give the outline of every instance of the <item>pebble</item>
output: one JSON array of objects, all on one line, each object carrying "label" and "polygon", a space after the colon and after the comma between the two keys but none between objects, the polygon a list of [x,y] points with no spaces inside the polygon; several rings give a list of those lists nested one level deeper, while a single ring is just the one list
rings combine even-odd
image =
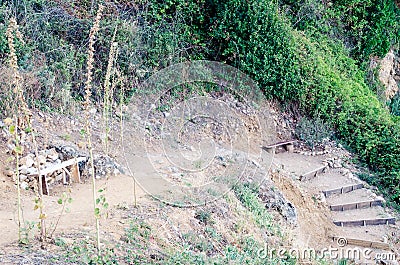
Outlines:
[{"label": "pebble", "polygon": [[22,165],[19,169],[19,170],[21,174],[25,174],[26,176],[28,168],[26,165]]},{"label": "pebble", "polygon": [[27,179],[27,175],[21,174],[19,175],[20,181],[25,181]]},{"label": "pebble", "polygon": [[26,166],[28,168],[33,166],[35,162],[31,156],[29,155],[20,159],[19,164],[22,165]]},{"label": "pebble", "polygon": [[5,170],[4,173],[6,176],[10,177],[14,176],[14,171],[10,170]]},{"label": "pebble", "polygon": [[48,158],[53,161],[56,161],[59,157],[59,153],[58,155],[57,151],[53,148],[46,151],[47,158]]},{"label": "pebble", "polygon": [[38,157],[38,161],[40,165],[42,165],[46,163],[46,157],[42,155],[39,155]]},{"label": "pebble", "polygon": [[29,188],[29,184],[26,182],[24,181],[20,183],[20,188],[26,190]]},{"label": "pebble", "polygon": [[58,182],[62,181],[63,179],[63,174],[59,174],[55,177],[55,181]]}]

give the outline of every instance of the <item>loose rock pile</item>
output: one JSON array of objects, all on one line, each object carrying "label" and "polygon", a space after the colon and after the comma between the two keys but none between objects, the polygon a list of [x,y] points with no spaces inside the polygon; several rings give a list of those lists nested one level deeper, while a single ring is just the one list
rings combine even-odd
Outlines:
[{"label": "loose rock pile", "polygon": [[[88,156],[84,153],[71,146],[61,145],[54,145],[47,149],[39,151],[37,157],[33,152],[19,159],[18,166],[19,179],[21,188],[26,190],[31,189],[38,190],[38,168],[41,174],[49,169],[58,168],[54,171],[50,170],[50,173],[46,174],[46,187],[51,185],[62,184],[66,185],[74,181],[81,181],[81,176],[84,178],[90,176],[87,166]],[[123,170],[120,165],[114,162],[110,157],[103,155],[99,155],[94,158],[94,165],[97,179],[109,175],[113,175],[120,174]],[[17,174],[15,170],[7,170],[3,172],[15,182]],[[80,158],[78,163],[71,163],[67,162],[76,158]],[[67,166],[62,166],[67,163]]]},{"label": "loose rock pile", "polygon": [[[38,187],[37,183],[38,179],[37,175],[38,173],[38,169],[43,170],[64,162],[60,159],[60,155],[54,147],[49,149],[38,151],[38,156],[32,153],[29,154],[19,159],[18,163],[18,167],[20,182],[20,187],[23,189],[35,189]],[[65,176],[65,172],[64,169],[59,169],[48,175],[46,179],[48,185],[59,183],[67,184],[68,180],[68,176]],[[16,172],[9,170],[5,173],[10,177],[12,177],[15,182],[16,178]]]}]

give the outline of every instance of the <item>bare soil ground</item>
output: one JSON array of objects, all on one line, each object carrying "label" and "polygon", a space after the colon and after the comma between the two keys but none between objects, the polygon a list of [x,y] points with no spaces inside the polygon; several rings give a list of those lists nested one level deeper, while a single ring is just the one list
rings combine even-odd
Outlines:
[{"label": "bare soil ground", "polygon": [[[293,226],[284,221],[278,212],[271,212],[282,231],[284,238],[269,237],[248,221],[250,217],[231,191],[225,194],[232,205],[222,199],[205,207],[215,215],[213,224],[223,236],[225,242],[235,244],[240,240],[231,232],[239,227],[242,234],[252,234],[257,240],[293,247],[319,249],[323,246],[336,246],[331,237],[338,235],[369,240],[381,241],[388,240],[394,252],[399,249],[400,236],[398,226],[357,227],[349,228],[335,226],[332,221],[336,219],[347,220],[394,215],[396,213],[378,207],[369,209],[336,213],[329,211],[327,205],[368,199],[372,196],[366,189],[342,196],[334,196],[325,201],[320,199],[321,190],[357,183],[357,179],[343,175],[342,169],[330,169],[316,178],[306,182],[300,182],[297,177],[320,166],[328,159],[339,156],[346,158],[350,154],[339,148],[335,153],[318,156],[306,156],[295,153],[281,153],[274,156],[271,178],[276,186],[297,210],[297,225]],[[119,143],[120,135],[118,119],[113,125],[110,137],[110,156],[120,163],[128,166],[129,170],[123,174],[113,175],[97,181],[97,189],[105,187],[105,195],[110,206],[101,220],[102,236],[108,240],[117,242],[126,236],[126,230],[134,217],[144,221],[150,225],[155,236],[148,249],[161,256],[159,246],[174,248],[176,242],[192,231],[199,233],[205,229],[196,218],[196,209],[164,206],[149,196],[146,192],[150,188],[152,193],[161,193],[170,190],[171,184],[190,183],[188,186],[203,185],[211,175],[217,174],[223,167],[217,167],[188,176],[183,176],[178,173],[160,150],[160,139],[156,137],[144,139],[142,130],[143,120],[135,116],[131,116],[128,130],[123,140],[126,144],[123,149]],[[54,236],[61,237],[71,242],[77,238],[86,238],[94,235],[94,224],[93,205],[90,180],[86,178],[83,183],[74,183],[70,186],[56,186],[51,188],[51,196],[45,196],[44,202],[47,219],[48,231],[52,231],[61,211],[61,206],[56,202],[63,192],[69,192],[73,201],[68,207],[70,211],[61,217]],[[22,258],[24,253],[17,244],[16,203],[16,188],[11,178],[4,175],[4,170],[12,166],[5,139],[0,145],[0,230],[2,234],[0,244],[3,248],[0,257],[6,264],[23,264]],[[53,142],[60,142],[84,148],[85,142],[81,134],[83,125],[78,115],[74,118],[53,114],[37,114],[35,118],[35,125],[40,131],[39,141],[43,148]],[[251,146],[242,145],[242,140],[238,137],[238,145],[228,151],[244,149],[255,158],[249,159],[266,167],[265,172],[269,171],[268,160],[272,158],[265,154],[259,157],[262,145],[288,139],[290,128],[282,129],[279,113],[265,105],[264,110],[272,118],[275,128],[267,133],[268,137],[260,139],[256,132],[252,132],[254,120],[245,115],[240,116],[249,126],[245,128],[250,132]],[[35,193],[30,190],[22,192],[23,212],[24,220],[38,220],[39,212],[34,210]],[[95,115],[93,123],[95,151],[100,153],[104,143],[101,130],[101,118]],[[211,132],[203,131],[196,137],[185,140],[185,150],[191,155],[199,151],[198,144]],[[57,253],[61,251],[51,244],[44,246],[48,251],[36,256],[30,252],[29,257],[32,262],[27,264],[44,264],[43,260],[49,259],[49,253]],[[164,174],[165,185],[152,186],[154,175]],[[221,158],[227,153],[223,146],[228,140],[222,138],[213,140],[220,141]],[[30,239],[36,247],[35,254],[41,244],[31,238],[37,232],[36,228],[31,231]],[[205,164],[198,163],[188,165],[200,170]],[[214,245],[214,250],[222,252],[223,246]],[[198,132],[198,122],[189,133]],[[128,175],[133,175],[142,185],[136,185],[133,177]],[[140,108],[130,113],[140,113]],[[158,133],[156,124],[153,132]],[[163,119],[162,113],[157,119]],[[264,126],[268,126],[269,122],[264,122]]]}]

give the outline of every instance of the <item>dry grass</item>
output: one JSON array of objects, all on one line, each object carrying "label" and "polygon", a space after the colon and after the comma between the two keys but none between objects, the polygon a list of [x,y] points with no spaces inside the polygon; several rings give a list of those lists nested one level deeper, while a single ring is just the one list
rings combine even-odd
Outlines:
[{"label": "dry grass", "polygon": [[[6,34],[10,51],[9,56],[9,64],[13,74],[13,82],[12,84],[14,96],[16,96],[14,112],[15,114],[15,125],[14,132],[16,144],[16,174],[18,194],[18,224],[19,228],[18,237],[21,243],[21,225],[22,219],[21,210],[21,198],[19,168],[19,156],[23,154],[22,149],[19,145],[19,130],[30,132],[32,141],[35,151],[37,162],[40,166],[38,150],[38,145],[35,138],[35,134],[31,122],[31,118],[32,114],[24,97],[24,93],[22,83],[23,83],[23,79],[20,73],[18,65],[18,61],[14,45],[14,38],[16,37],[21,41],[23,41],[23,37],[19,31],[17,23],[15,19],[11,17]],[[43,185],[39,166],[38,167],[39,182],[38,193],[38,198],[35,200],[37,209],[39,209],[40,231],[40,237],[41,241],[46,241],[46,227],[45,223],[46,215],[43,210]]]},{"label": "dry grass", "polygon": [[90,173],[92,176],[92,195],[93,199],[94,213],[96,221],[96,243],[98,252],[100,253],[100,232],[99,215],[97,206],[96,202],[97,198],[96,183],[96,179],[94,165],[94,158],[93,151],[91,130],[90,115],[92,81],[94,58],[94,46],[96,33],[99,31],[100,26],[99,26],[102,15],[103,7],[101,4],[98,9],[96,18],[92,27],[90,31],[89,40],[89,44],[87,66],[87,79],[85,85],[85,98],[84,107],[86,115],[86,132],[87,146],[90,155],[89,159],[89,163]]}]

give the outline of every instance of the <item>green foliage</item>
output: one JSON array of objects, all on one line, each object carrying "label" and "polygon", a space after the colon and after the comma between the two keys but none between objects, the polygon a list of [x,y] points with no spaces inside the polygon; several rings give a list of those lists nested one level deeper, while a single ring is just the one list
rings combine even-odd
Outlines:
[{"label": "green foliage", "polygon": [[214,42],[215,50],[220,52],[216,54],[217,58],[235,66],[251,76],[255,81],[259,82],[260,86],[269,98],[273,96],[277,97],[285,101],[299,96],[297,87],[301,86],[301,69],[296,51],[295,39],[291,31],[289,24],[282,18],[276,5],[268,1],[251,1],[229,0],[215,3],[216,14],[215,21],[215,29],[210,33]]},{"label": "green foliage", "polygon": [[394,1],[390,0],[357,0],[329,1],[325,2],[314,0],[305,0],[299,1],[285,0],[281,0],[282,9],[287,11],[288,16],[296,28],[303,31],[310,32],[316,31],[339,40],[344,43],[354,57],[360,62],[367,61],[372,54],[380,57],[387,53],[393,45],[398,45],[399,41],[400,25],[400,12]]},{"label": "green foliage", "polygon": [[66,245],[62,239],[57,239],[56,242],[58,246],[65,248],[66,252],[67,252],[64,258],[65,261],[72,264],[79,264],[104,265],[119,264],[117,257],[113,248],[103,248],[101,253],[98,253],[96,246],[92,242],[88,240],[82,240],[74,242],[72,245]]},{"label": "green foliage", "polygon": [[[379,101],[365,81],[366,72],[358,65],[374,55],[381,56],[387,52],[389,47],[399,45],[399,10],[392,0],[357,0],[327,1],[307,0],[255,1],[228,0],[218,1],[151,0],[138,2],[134,8],[128,5],[121,4],[107,10],[108,14],[114,11],[115,16],[106,16],[102,21],[95,47],[96,51],[93,96],[96,101],[103,96],[101,86],[107,64],[107,56],[113,30],[118,24],[117,40],[119,49],[116,67],[123,78],[114,91],[119,97],[122,86],[130,88],[123,91],[126,96],[136,93],[140,82],[162,68],[178,62],[194,59],[208,59],[222,61],[239,68],[256,81],[268,98],[275,98],[285,106],[298,105],[301,112],[311,117],[318,115],[330,125],[341,139],[376,173],[382,186],[388,188],[391,194],[397,194],[399,187],[400,158],[399,119],[391,115]],[[26,42],[16,43],[19,62],[25,74],[31,73],[31,82],[25,91],[32,105],[59,110],[68,109],[67,97],[71,94],[77,99],[82,98],[87,38],[91,23],[88,1],[80,1],[76,5],[76,13],[69,3],[58,4],[50,1],[29,0],[21,2],[2,2],[0,6],[0,60],[5,61],[8,51],[4,34],[9,16],[15,13]],[[12,97],[3,81],[0,85],[0,109],[3,110]],[[391,104],[392,114],[398,113],[398,96]],[[395,201],[400,202],[399,197],[393,196]]]},{"label": "green foliage", "polygon": [[109,204],[106,197],[105,193],[105,189],[99,189],[98,192],[100,195],[96,198],[95,205],[96,203],[95,213],[95,217],[99,219],[102,215],[103,216],[106,218],[108,217],[108,213],[107,211],[109,207]]},{"label": "green foliage", "polygon": [[258,193],[255,189],[248,185],[240,184],[234,187],[235,194],[238,198],[247,209],[253,214],[255,222],[262,228],[265,228],[271,231],[273,231],[277,228],[273,226],[272,217],[268,212],[265,206],[258,197]]},{"label": "green foliage", "polygon": [[25,221],[24,225],[21,229],[21,237],[19,243],[22,244],[26,245],[30,244],[30,243],[33,238],[34,233],[35,231],[35,227],[39,224],[33,221]]},{"label": "green foliage", "polygon": [[296,130],[296,134],[299,139],[303,141],[313,150],[317,144],[321,144],[325,140],[329,140],[332,134],[331,130],[328,126],[322,119],[318,117],[312,118],[303,117],[297,125]]},{"label": "green foliage", "polygon": [[[285,105],[296,103],[302,112],[312,117],[318,115],[324,120],[328,121],[341,139],[345,141],[350,148],[358,154],[361,161],[377,172],[383,186],[388,187],[391,193],[397,193],[399,185],[398,176],[400,169],[400,128],[399,121],[393,117],[381,104],[365,82],[365,73],[360,70],[355,60],[350,58],[345,47],[331,39],[325,34],[317,30],[311,31],[308,26],[304,26],[305,32],[300,32],[292,28],[289,22],[274,3],[266,1],[244,1],[228,0],[216,4],[218,25],[212,33],[216,46],[221,51],[220,57],[230,63],[236,65],[257,81],[267,95],[274,97]],[[371,46],[369,50],[360,44],[361,49],[367,54],[378,51]],[[369,25],[368,27],[383,27],[387,20],[381,25]],[[385,48],[382,44],[376,43],[374,47]],[[341,2],[343,6],[349,7],[347,2]],[[319,6],[314,6],[316,10],[321,10]],[[400,202],[398,197],[393,196],[396,201]],[[370,30],[364,34],[371,34]],[[363,11],[359,10],[360,17]]]},{"label": "green foliage", "polygon": [[213,222],[211,217],[211,213],[207,211],[203,210],[198,210],[195,215],[195,218],[199,220],[202,223],[206,225],[208,224],[212,224]]},{"label": "green foliage", "polygon": [[390,109],[392,114],[396,116],[400,116],[400,93],[397,93],[393,99],[391,100],[390,105]]}]

